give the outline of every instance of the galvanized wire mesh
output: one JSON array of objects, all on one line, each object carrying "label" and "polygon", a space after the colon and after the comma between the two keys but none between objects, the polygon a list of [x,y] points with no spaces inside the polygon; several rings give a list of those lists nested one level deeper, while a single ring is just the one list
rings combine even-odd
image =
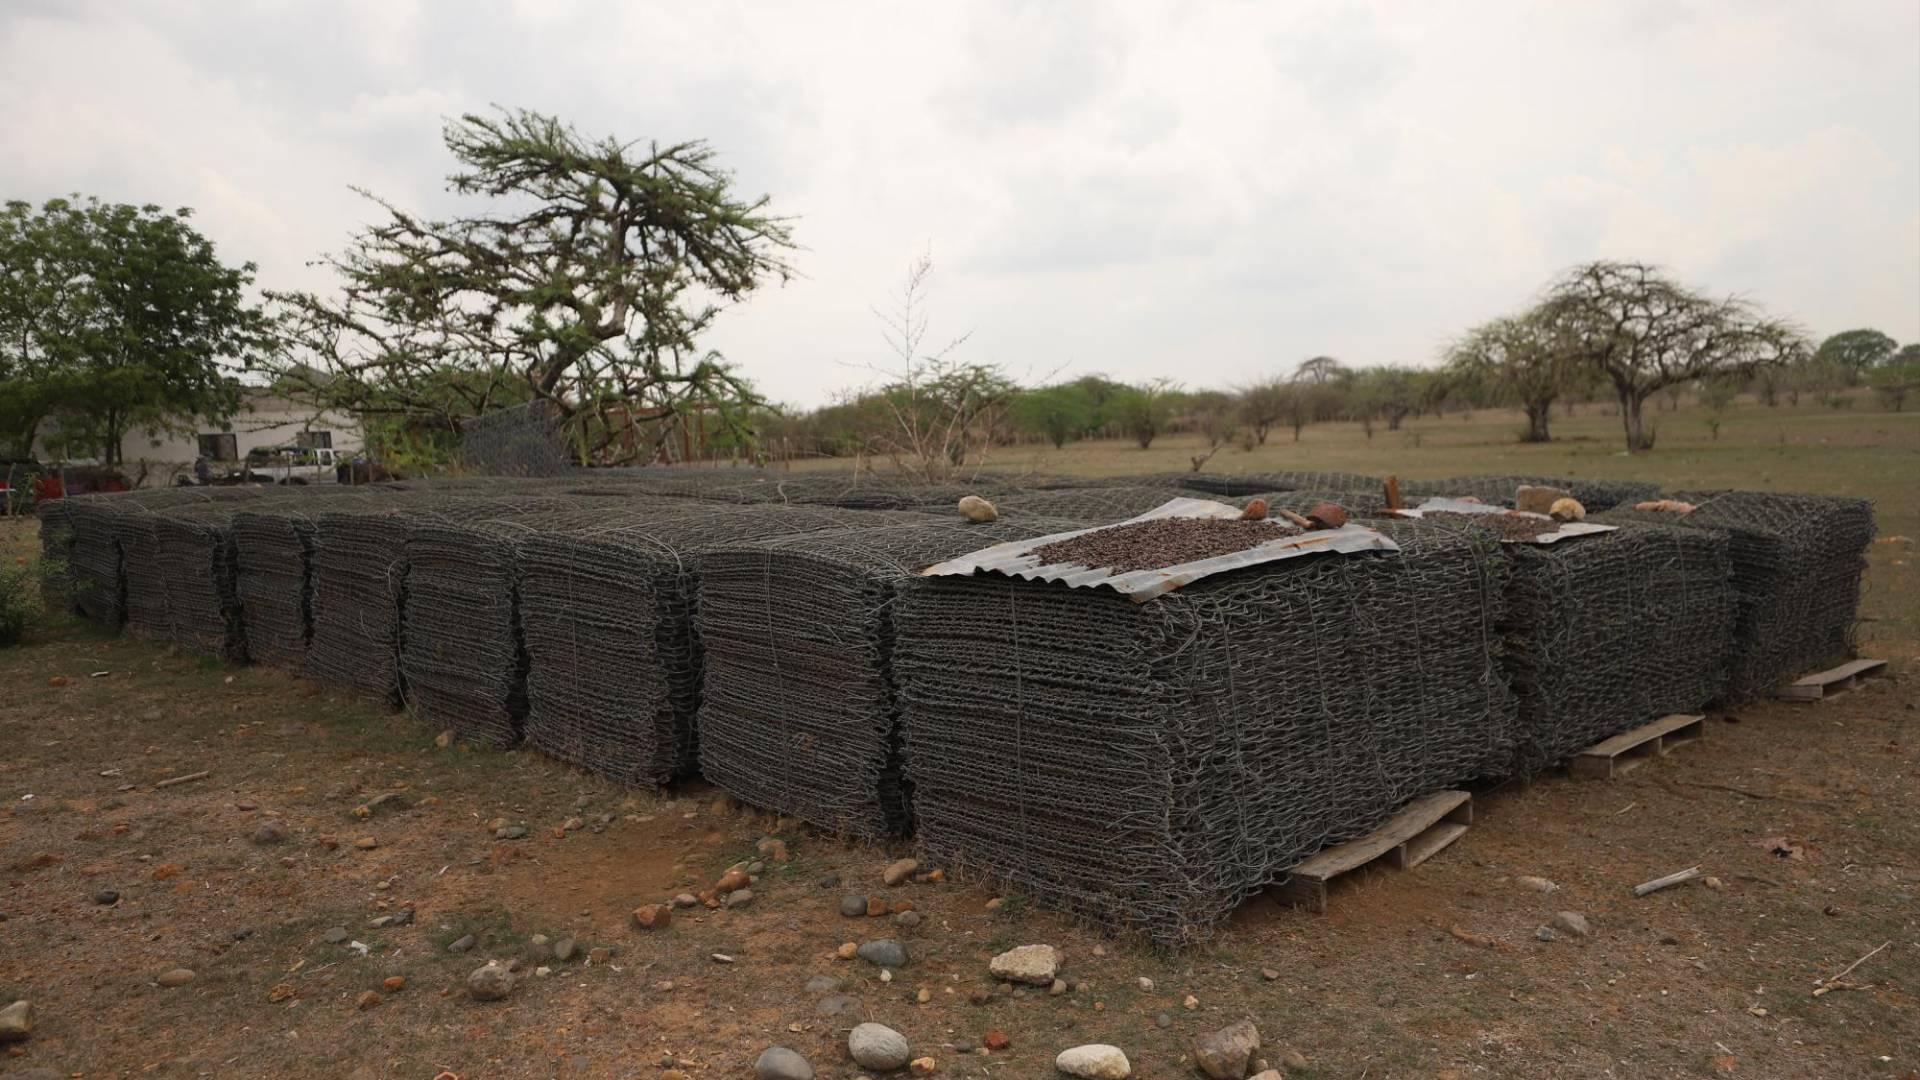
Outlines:
[{"label": "galvanized wire mesh", "polygon": [[181,647],[217,659],[243,663],[247,657],[236,589],[236,566],[231,521],[237,509],[250,503],[230,503],[204,507],[179,508],[156,514],[153,519],[153,561],[165,590],[169,640]]},{"label": "galvanized wire mesh", "polygon": [[458,459],[462,466],[482,475],[522,477],[547,477],[563,475],[572,469],[558,411],[549,401],[537,400],[521,405],[489,412],[461,424]]},{"label": "galvanized wire mesh", "polygon": [[[1515,754],[1507,775],[1528,776],[1600,741],[1660,717],[1704,708],[1722,690],[1734,616],[1734,599],[1725,537],[1707,531],[1652,524],[1627,524],[1617,530],[1561,540],[1549,545],[1501,544],[1498,551],[1509,563],[1503,659],[1518,702]],[[1485,533],[1468,518],[1429,518],[1437,526]]]},{"label": "galvanized wire mesh", "polygon": [[1589,513],[1607,510],[1619,504],[1654,498],[1660,487],[1652,482],[1509,475],[1477,475],[1430,480],[1408,480],[1401,483],[1402,494],[1409,498],[1442,497],[1472,497],[1492,505],[1512,507],[1520,485],[1553,487],[1568,491]]},{"label": "galvanized wire mesh", "polygon": [[936,861],[1020,890],[1041,903],[1177,947],[1205,939],[1237,902],[1323,847],[1364,834],[1414,797],[1505,768],[1513,749],[1515,705],[1496,661],[1505,567],[1489,539],[1422,523],[1383,523],[1400,553],[1310,557],[1216,576],[1141,605],[1101,592],[987,576],[923,579],[902,592],[895,617],[893,654],[904,718],[905,752],[922,848]]},{"label": "galvanized wire mesh", "polygon": [[550,755],[601,775],[633,783],[657,784],[695,770],[695,717],[699,707],[703,651],[695,623],[702,552],[712,546],[897,520],[901,515],[820,507],[724,506],[682,501],[674,505],[637,506],[587,521],[573,530],[532,534],[518,542],[518,598],[526,661],[524,732],[529,742]]},{"label": "galvanized wire mesh", "polygon": [[1069,530],[1075,523],[1034,519],[977,525],[930,516],[921,522],[827,532],[713,549],[702,556],[697,626],[707,659],[699,717],[699,762],[704,776],[750,804],[777,809],[829,829],[866,837],[903,834],[911,827],[911,802],[904,780],[891,662],[896,641],[892,621],[896,593],[926,566],[991,544]]},{"label": "galvanized wire mesh", "polygon": [[529,497],[490,498],[470,492],[423,495],[387,506],[329,510],[321,515],[314,534],[314,549],[310,559],[312,627],[307,654],[307,672],[393,705],[404,700],[399,664],[407,571],[406,539],[412,527],[430,520],[467,521],[568,508],[568,501]]},{"label": "galvanized wire mesh", "polygon": [[367,506],[408,496],[408,492],[385,485],[354,486],[317,485],[248,505],[233,516],[236,588],[247,654],[251,660],[296,672],[304,670],[311,625],[311,590],[310,567],[314,535],[320,515],[327,510]]},{"label": "galvanized wire mesh", "polygon": [[1670,497],[1696,505],[1694,511],[1684,514],[1617,509],[1599,517],[1606,521],[1646,521],[1717,531],[1727,538],[1737,610],[1723,701],[1731,705],[1765,693],[1802,674],[1837,663],[1852,654],[1865,552],[1875,532],[1872,504],[1868,500],[1813,495],[1736,491],[1679,493]]},{"label": "galvanized wire mesh", "polygon": [[44,605],[48,611],[64,611],[76,608],[73,584],[74,534],[72,520],[74,501],[68,497],[39,502],[35,509],[38,521],[41,553],[40,587]]}]

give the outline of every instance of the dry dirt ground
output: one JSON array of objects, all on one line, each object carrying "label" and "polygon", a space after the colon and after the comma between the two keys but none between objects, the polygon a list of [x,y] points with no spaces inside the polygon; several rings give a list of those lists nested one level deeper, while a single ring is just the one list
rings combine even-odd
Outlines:
[{"label": "dry dirt ground", "polygon": [[[1304,1057],[1288,1077],[1920,1077],[1920,736],[1910,638],[1885,632],[1910,616],[1886,610],[1889,574],[1907,597],[1912,545],[1877,545],[1867,607],[1895,673],[1822,705],[1761,704],[1711,720],[1707,739],[1611,783],[1550,776],[1478,796],[1479,821],[1455,846],[1412,872],[1368,871],[1341,883],[1324,917],[1252,899],[1210,949],[1172,957],[1102,936],[960,882],[882,887],[880,869],[909,850],[852,846],[762,814],[720,808],[704,786],[660,793],[621,790],[528,753],[465,753],[394,715],[266,668],[229,668],[61,619],[0,661],[0,1001],[33,1000],[36,1034],[0,1059],[0,1077],[464,1078],[742,1078],[771,1043],[805,1052],[822,1077],[854,1077],[844,1036],[861,1019],[892,1025],[950,1076],[1046,1077],[1060,1048],[1092,1041],[1123,1046],[1141,1077],[1191,1077],[1190,1038],[1247,1016],[1257,1020],[1275,1064],[1288,1049]],[[768,864],[744,908],[682,913],[663,931],[632,929],[629,910],[706,886],[768,835],[784,839],[792,858]],[[973,1005],[994,952],[1035,941],[1061,947],[1073,993],[1000,995]],[[469,1001],[462,980],[486,958],[518,958],[527,972],[507,1002]],[[838,914],[847,889],[912,903],[925,917],[917,930]],[[533,934],[615,950],[609,959],[534,974]],[[905,941],[912,960],[891,983],[837,946],[891,935]],[[1632,884],[1697,864],[1717,879],[1634,898]],[[1534,932],[1562,909],[1585,914],[1593,936],[1540,942]],[[825,1016],[812,977],[842,979],[850,1010]],[[354,812],[386,792],[402,792],[410,808]],[[1011,1045],[991,1054],[960,1052],[996,1029]],[[487,826],[502,817],[531,835],[498,842]],[[1814,986],[1884,944],[1822,997]],[[31,535],[8,522],[0,542],[25,552]],[[412,924],[376,930],[370,921],[406,909]],[[1558,883],[1547,896],[1514,881],[1522,875]],[[176,967],[196,972],[183,987],[156,981]],[[467,933],[479,940],[470,954],[445,948]],[[206,778],[160,788],[158,782],[205,770]],[[285,839],[256,842],[270,821]]]}]

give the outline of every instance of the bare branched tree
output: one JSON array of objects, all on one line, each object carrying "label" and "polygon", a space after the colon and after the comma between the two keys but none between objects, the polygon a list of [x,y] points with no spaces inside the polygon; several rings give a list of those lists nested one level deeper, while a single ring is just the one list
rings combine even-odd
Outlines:
[{"label": "bare branched tree", "polygon": [[1643,405],[1651,395],[1668,387],[1714,377],[1748,377],[1760,368],[1791,363],[1812,354],[1806,335],[1789,322],[1764,316],[1755,305],[1741,298],[1712,299],[1675,282],[1656,267],[1644,263],[1600,261],[1573,268],[1554,284],[1540,310],[1576,363],[1605,374],[1618,395],[1628,451],[1651,449],[1652,442],[1643,422]]}]

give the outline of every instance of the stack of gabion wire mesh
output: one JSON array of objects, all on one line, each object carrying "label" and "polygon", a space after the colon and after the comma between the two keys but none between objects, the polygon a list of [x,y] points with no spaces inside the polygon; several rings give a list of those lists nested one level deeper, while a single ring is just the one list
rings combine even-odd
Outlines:
[{"label": "stack of gabion wire mesh", "polygon": [[183,507],[153,516],[154,562],[165,589],[171,640],[180,647],[218,659],[243,662],[247,657],[236,588],[236,567],[232,522],[235,511],[249,503],[229,503],[200,507]]},{"label": "stack of gabion wire mesh", "polygon": [[550,755],[598,774],[634,783],[659,784],[695,768],[695,717],[699,706],[703,652],[694,619],[703,553],[708,547],[898,520],[902,515],[818,507],[712,505],[681,500],[676,504],[638,505],[524,537],[518,545],[520,619],[527,663],[525,733],[529,742]]},{"label": "stack of gabion wire mesh", "polygon": [[1504,769],[1512,753],[1516,707],[1496,661],[1505,569],[1489,537],[1417,522],[1380,523],[1401,552],[1303,558],[1217,575],[1140,605],[1103,591],[995,577],[921,579],[901,594],[894,622],[894,662],[904,719],[905,751],[922,848],[935,860],[1019,889],[1054,907],[1177,946],[1203,940],[1238,901],[1324,846],[1363,835],[1414,797]]},{"label": "stack of gabion wire mesh", "polygon": [[1678,493],[1671,498],[1695,505],[1693,512],[1682,514],[1621,508],[1599,516],[1602,521],[1648,521],[1716,531],[1727,538],[1737,610],[1723,700],[1731,705],[1775,689],[1779,684],[1846,658],[1852,653],[1865,551],[1875,531],[1871,502],[1860,499],[1794,494],[1737,491],[1714,493]]},{"label": "stack of gabion wire mesh", "polygon": [[1658,485],[1650,482],[1507,475],[1481,475],[1428,480],[1408,480],[1401,483],[1402,494],[1411,499],[1430,497],[1475,498],[1490,505],[1513,507],[1517,488],[1522,485],[1552,487],[1567,491],[1589,512],[1603,511],[1624,503],[1654,498],[1659,490]]},{"label": "stack of gabion wire mesh", "polygon": [[261,498],[265,489],[253,487],[182,487],[93,497],[88,501],[106,511],[102,518],[118,550],[120,614],[126,628],[142,636],[171,641],[175,629],[169,612],[168,567],[160,558],[156,528],[161,517],[183,511],[232,509],[234,504]]},{"label": "stack of gabion wire mesh", "polygon": [[248,658],[296,672],[304,669],[311,628],[310,562],[318,517],[327,509],[363,506],[405,494],[384,485],[355,486],[317,485],[243,507],[233,518],[237,597],[243,614],[242,623]]},{"label": "stack of gabion wire mesh", "polygon": [[572,468],[558,411],[549,401],[536,400],[521,405],[489,412],[463,423],[458,458],[463,466],[483,475],[511,477],[548,477],[568,473]]},{"label": "stack of gabion wire mesh", "polygon": [[567,508],[569,501],[528,497],[487,498],[474,490],[452,493],[424,494],[387,504],[329,510],[321,515],[314,532],[314,549],[310,559],[312,627],[307,654],[307,673],[393,704],[403,700],[399,663],[407,571],[406,540],[413,526],[429,521],[471,521]]},{"label": "stack of gabion wire mesh", "polygon": [[[1733,625],[1734,600],[1725,538],[1708,532],[1657,525],[1627,524],[1615,531],[1562,539],[1551,544],[1505,543],[1498,548],[1509,564],[1503,658],[1519,707],[1511,775],[1528,776],[1600,741],[1662,716],[1704,708],[1720,692]],[[1440,526],[1481,532],[1469,518],[1430,519]]]},{"label": "stack of gabion wire mesh", "polygon": [[1192,474],[1181,486],[1197,491],[1226,496],[1244,496],[1279,491],[1306,491],[1381,492],[1383,482],[1378,478],[1360,474],[1339,472],[1279,471],[1274,472],[1231,474]]},{"label": "stack of gabion wire mesh", "polygon": [[71,531],[69,575],[76,609],[87,618],[100,625],[117,629],[124,623],[124,575],[119,546],[113,524],[119,513],[106,502],[104,496],[83,496],[61,501],[74,504],[68,514],[68,526]]},{"label": "stack of gabion wire mesh", "polygon": [[699,715],[699,762],[704,776],[750,804],[778,809],[823,827],[867,838],[902,834],[911,827],[911,805],[904,778],[891,664],[896,641],[892,615],[897,592],[927,566],[991,544],[1071,530],[1076,524],[1037,518],[972,526],[949,517],[928,517],[876,527],[816,533],[746,544],[717,546],[703,554],[697,626],[707,659]]},{"label": "stack of gabion wire mesh", "polygon": [[34,509],[39,522],[41,555],[40,585],[43,604],[48,611],[67,611],[75,606],[73,583],[74,535],[72,519],[75,499],[59,498],[40,502]]}]

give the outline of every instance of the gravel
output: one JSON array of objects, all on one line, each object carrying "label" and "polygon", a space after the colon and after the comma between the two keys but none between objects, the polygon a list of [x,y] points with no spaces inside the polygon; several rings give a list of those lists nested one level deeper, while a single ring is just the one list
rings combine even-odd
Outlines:
[{"label": "gravel", "polygon": [[1271,541],[1299,534],[1299,529],[1266,521],[1193,518],[1165,518],[1119,525],[1039,546],[1031,553],[1044,564],[1069,564],[1110,569],[1117,573],[1161,568],[1241,552]]}]

